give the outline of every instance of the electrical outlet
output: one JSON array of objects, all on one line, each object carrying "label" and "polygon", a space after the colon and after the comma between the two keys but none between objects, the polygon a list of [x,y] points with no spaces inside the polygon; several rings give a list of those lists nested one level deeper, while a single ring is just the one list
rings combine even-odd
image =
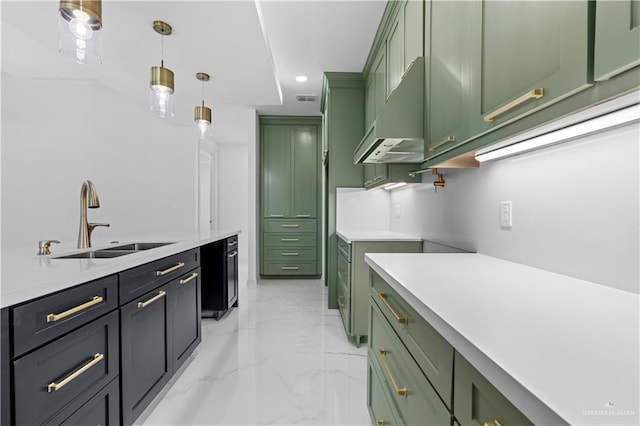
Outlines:
[{"label": "electrical outlet", "polygon": [[504,201],[500,203],[500,226],[503,228],[512,228],[512,201]]},{"label": "electrical outlet", "polygon": [[400,219],[401,215],[401,208],[399,203],[398,202],[395,206],[395,215],[397,219]]}]

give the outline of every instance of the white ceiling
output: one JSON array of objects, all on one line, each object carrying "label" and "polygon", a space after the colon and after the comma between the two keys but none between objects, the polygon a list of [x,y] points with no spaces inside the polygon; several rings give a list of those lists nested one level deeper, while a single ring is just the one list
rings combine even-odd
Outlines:
[{"label": "white ceiling", "polygon": [[[208,72],[212,78],[205,86],[205,103],[213,109],[213,137],[221,142],[230,142],[246,118],[246,109],[255,108],[261,114],[292,115],[319,115],[323,71],[361,71],[385,6],[385,0],[353,1],[274,1],[270,0],[202,1],[103,1],[103,64],[99,66],[82,66],[63,58],[57,52],[58,26],[58,1],[10,1],[2,0],[2,71],[16,76],[49,79],[93,79],[113,89],[126,101],[148,110],[148,92],[149,70],[152,65],[159,65],[161,54],[161,37],[152,28],[153,20],[164,20],[173,27],[173,35],[164,38],[164,65],[175,72],[176,117],[171,119],[176,126],[193,126],[193,107],[202,101],[202,85],[195,77],[196,72]],[[317,94],[318,102],[297,102],[295,94]],[[308,78],[307,83],[296,83],[295,76],[304,73]]]}]

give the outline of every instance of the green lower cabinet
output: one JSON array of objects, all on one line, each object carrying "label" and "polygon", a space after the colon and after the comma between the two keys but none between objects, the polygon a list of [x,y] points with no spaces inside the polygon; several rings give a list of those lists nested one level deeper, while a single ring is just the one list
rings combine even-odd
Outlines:
[{"label": "green lower cabinet", "polygon": [[385,393],[382,379],[380,378],[378,370],[373,366],[370,360],[367,365],[367,378],[368,382],[367,395],[367,404],[372,423],[376,426],[392,426],[402,424],[397,420],[398,416],[394,411]]},{"label": "green lower cabinet", "polygon": [[595,47],[594,58],[594,76],[596,80],[606,80],[615,75],[640,65],[640,0],[612,1],[598,0],[596,5]]},{"label": "green lower cabinet", "polygon": [[390,325],[376,304],[371,298],[370,311],[370,338],[368,354],[369,364],[379,373],[379,383],[370,382],[368,386],[381,389],[369,389],[369,394],[376,395],[379,391],[386,396],[392,411],[398,414],[398,424],[407,425],[434,426],[451,425],[452,415],[440,398],[401,340]]},{"label": "green lower cabinet", "polygon": [[454,393],[455,419],[463,426],[491,425],[498,424],[505,426],[526,426],[534,424],[515,407],[485,378],[467,361],[460,354],[456,353],[455,358]]}]

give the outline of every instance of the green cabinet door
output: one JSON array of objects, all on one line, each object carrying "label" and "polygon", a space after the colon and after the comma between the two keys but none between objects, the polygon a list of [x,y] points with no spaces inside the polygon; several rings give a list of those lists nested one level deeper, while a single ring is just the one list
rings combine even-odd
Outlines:
[{"label": "green cabinet door", "polygon": [[367,78],[365,84],[365,100],[364,113],[365,115],[364,128],[367,129],[372,125],[374,121],[376,116],[375,105],[375,76],[372,72]]},{"label": "green cabinet door", "polygon": [[292,172],[293,197],[292,198],[292,217],[305,218],[315,218],[317,209],[317,174],[315,171],[318,166],[317,155],[317,132],[315,126],[294,126],[292,129],[292,149],[293,153]]},{"label": "green cabinet door", "polygon": [[398,13],[388,35],[386,44],[387,48],[387,88],[386,97],[390,95],[400,82],[404,71],[404,11],[402,8]]},{"label": "green cabinet door", "polygon": [[431,3],[431,36],[430,85],[426,109],[429,119],[425,129],[425,146],[426,159],[431,157],[464,141],[469,137],[468,119],[471,114],[471,97],[470,90],[471,46],[472,2],[467,1],[451,2],[436,1]]},{"label": "green cabinet door", "polygon": [[424,56],[423,41],[424,24],[423,15],[423,9],[426,3],[422,1],[410,1],[406,2],[403,9],[404,17],[404,66],[403,70],[406,70],[414,59],[420,56]]},{"label": "green cabinet door", "polygon": [[374,182],[375,174],[376,169],[375,164],[364,164],[364,186],[367,187],[371,186]]},{"label": "green cabinet door", "polygon": [[590,46],[593,34],[589,30],[590,17],[593,13],[594,2],[582,1],[488,1],[474,2],[473,55],[473,75],[478,85],[473,94],[474,113],[471,118],[472,134],[477,135],[487,130],[515,120],[586,88],[592,83],[589,66],[590,60]]},{"label": "green cabinet door", "polygon": [[375,118],[380,113],[386,101],[386,96],[387,92],[386,87],[386,47],[383,46],[380,50],[376,59],[374,62],[373,70],[374,78],[374,94]]},{"label": "green cabinet door", "polygon": [[262,209],[263,217],[289,217],[291,213],[290,209],[291,191],[291,158],[290,139],[291,127],[284,125],[271,125],[262,127],[262,142],[261,146],[262,152]]},{"label": "green cabinet door", "polygon": [[640,0],[610,1],[599,0],[596,4],[596,19],[594,65],[594,75],[596,80],[606,80],[615,75],[634,67],[640,65]]}]

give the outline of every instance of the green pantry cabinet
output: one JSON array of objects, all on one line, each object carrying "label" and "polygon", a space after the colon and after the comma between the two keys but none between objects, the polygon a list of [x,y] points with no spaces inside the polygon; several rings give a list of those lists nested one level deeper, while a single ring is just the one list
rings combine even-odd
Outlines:
[{"label": "green pantry cabinet", "polygon": [[365,253],[418,253],[422,251],[422,241],[418,239],[414,241],[404,240],[387,240],[383,241],[359,240],[351,241],[338,237],[338,305],[347,336],[354,341],[357,346],[366,341],[368,332],[369,296],[369,268],[364,259]]},{"label": "green pantry cabinet", "polygon": [[308,117],[265,117],[260,117],[260,193],[261,227],[260,274],[264,276],[295,275],[321,275],[320,241],[321,217],[318,213],[320,204],[320,118]]},{"label": "green pantry cabinet", "polygon": [[376,272],[370,272],[370,282],[367,404],[372,421],[376,426],[391,425],[452,425],[473,426],[482,425],[525,426],[533,424],[500,393],[395,291]]}]

